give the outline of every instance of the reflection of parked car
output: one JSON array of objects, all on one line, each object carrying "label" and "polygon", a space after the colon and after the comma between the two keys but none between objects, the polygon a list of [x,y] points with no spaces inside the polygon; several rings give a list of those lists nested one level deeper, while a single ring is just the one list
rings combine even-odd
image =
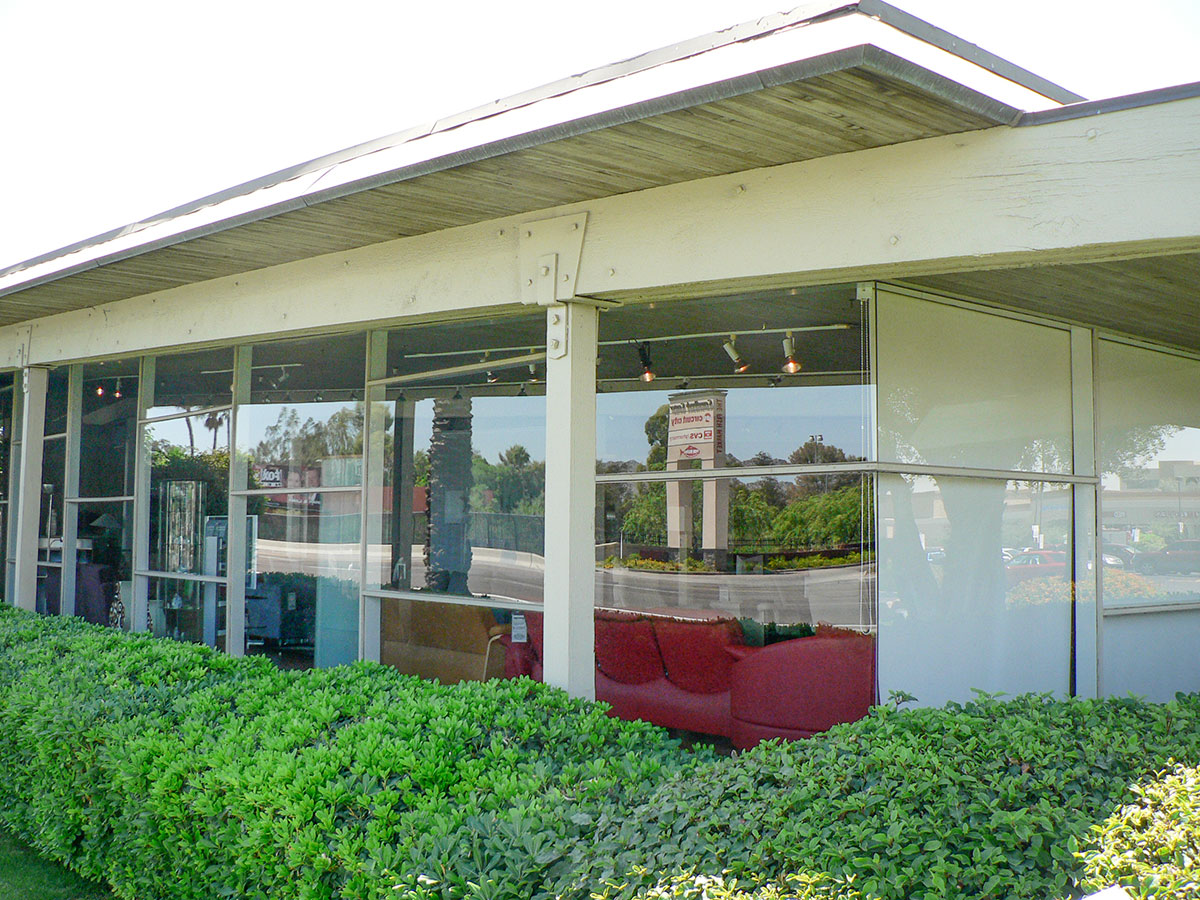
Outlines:
[{"label": "reflection of parked car", "polygon": [[1105,556],[1105,562],[1108,563],[1107,556],[1111,555],[1120,559],[1124,565],[1133,565],[1135,558],[1139,555],[1139,551],[1132,547],[1126,545],[1109,543],[1105,543],[1102,547],[1102,551]]},{"label": "reflection of parked car", "polygon": [[1184,574],[1200,571],[1200,540],[1182,540],[1168,546],[1160,551],[1143,551],[1134,558],[1132,566],[1137,572],[1162,574],[1173,573]]},{"label": "reflection of parked car", "polygon": [[1007,582],[1010,587],[1026,579],[1062,576],[1067,573],[1067,560],[1065,551],[1036,550],[1023,552],[1014,557],[1005,567]]}]

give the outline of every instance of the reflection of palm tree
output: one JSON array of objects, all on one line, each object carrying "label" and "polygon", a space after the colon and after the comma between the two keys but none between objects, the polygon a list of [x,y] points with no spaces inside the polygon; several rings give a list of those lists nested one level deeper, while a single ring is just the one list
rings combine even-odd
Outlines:
[{"label": "reflection of palm tree", "polygon": [[218,434],[220,429],[228,420],[229,415],[228,411],[218,411],[216,412],[210,412],[206,417],[204,423],[204,427],[213,432],[213,452],[217,449]]}]

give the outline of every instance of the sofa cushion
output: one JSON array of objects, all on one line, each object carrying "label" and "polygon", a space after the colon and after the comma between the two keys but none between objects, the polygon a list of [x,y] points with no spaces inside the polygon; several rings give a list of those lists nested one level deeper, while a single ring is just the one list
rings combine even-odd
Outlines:
[{"label": "sofa cushion", "polygon": [[734,661],[724,650],[726,645],[742,643],[740,626],[733,620],[693,621],[663,618],[653,618],[653,627],[668,679],[681,689],[695,693],[718,693],[729,689],[731,669]]},{"label": "sofa cushion", "polygon": [[595,620],[595,654],[597,667],[610,679],[625,684],[643,684],[662,678],[664,674],[663,662],[655,636],[654,627],[650,619],[604,615],[598,611]]}]

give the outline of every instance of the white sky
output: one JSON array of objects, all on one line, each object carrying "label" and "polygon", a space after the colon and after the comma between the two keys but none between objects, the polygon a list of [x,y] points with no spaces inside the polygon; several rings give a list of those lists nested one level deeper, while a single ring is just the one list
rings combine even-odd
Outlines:
[{"label": "white sky", "polygon": [[[462,1],[451,4],[373,0],[208,0],[204,4],[143,0],[0,0],[0,268],[261,175],[587,69],[796,5],[784,0],[614,0],[586,5],[568,0]],[[1092,99],[1200,79],[1200,1],[1179,0],[899,0],[900,7]]]}]

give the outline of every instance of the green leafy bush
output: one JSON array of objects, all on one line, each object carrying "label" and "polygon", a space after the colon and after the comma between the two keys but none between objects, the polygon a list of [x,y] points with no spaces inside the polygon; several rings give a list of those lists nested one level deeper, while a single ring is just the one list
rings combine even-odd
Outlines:
[{"label": "green leafy bush", "polygon": [[1133,787],[1135,801],[1123,807],[1095,828],[1086,850],[1077,855],[1086,864],[1086,884],[1098,887],[1119,883],[1136,898],[1178,898],[1200,896],[1200,769],[1177,764],[1147,782]]},{"label": "green leafy bush", "polygon": [[66,619],[41,619],[4,607],[0,619],[0,819],[30,843],[89,878],[109,881],[118,895],[139,900],[230,896],[255,898],[530,897],[562,868],[564,852],[585,835],[604,809],[628,806],[671,771],[708,756],[685,754],[656,727],[610,719],[603,709],[525,679],[445,687],[367,663],[325,671],[281,672],[262,659],[234,660],[200,647],[113,632]]},{"label": "green leafy bush", "polygon": [[1075,855],[1087,843],[1091,827],[1129,800],[1128,788],[1172,758],[1200,761],[1200,696],[1188,695],[1161,706],[1132,699],[1059,701],[1032,695],[1005,702],[989,697],[943,709],[894,710],[877,707],[867,719],[835,728],[816,739],[788,744],[769,742],[743,754],[669,777],[641,807],[599,820],[591,843],[577,848],[568,889],[590,886],[597,897],[687,897],[697,876],[720,876],[743,889],[768,883],[776,886],[753,896],[825,897],[918,898],[1049,898],[1081,895],[1088,855]]},{"label": "green leafy bush", "polygon": [[685,752],[658,728],[609,718],[603,708],[524,679],[443,687],[365,663],[325,671],[280,672],[263,659],[234,660],[203,648],[97,628],[69,619],[45,619],[4,607],[0,620],[0,820],[47,855],[131,898],[346,898],[661,898],[665,900],[866,900],[870,898],[1047,898],[1076,896],[1118,880],[1148,899],[1192,895],[1198,838],[1196,765],[1200,762],[1200,695],[1155,705],[1134,699],[1058,701],[1033,694],[1006,702],[990,697],[941,709],[874,709],[869,717],[797,744],[770,742],[733,758]]}]

